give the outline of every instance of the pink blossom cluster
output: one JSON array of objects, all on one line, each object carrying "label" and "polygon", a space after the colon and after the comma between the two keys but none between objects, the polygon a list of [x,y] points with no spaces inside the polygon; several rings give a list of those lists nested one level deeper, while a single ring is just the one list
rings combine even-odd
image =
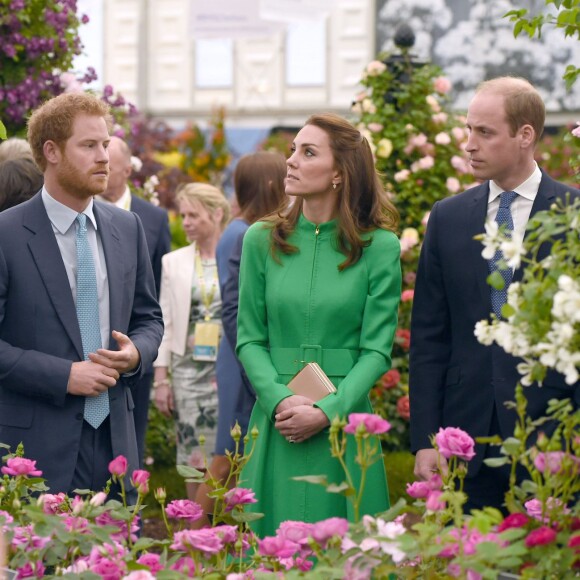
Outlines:
[{"label": "pink blossom cluster", "polygon": [[351,413],[348,417],[348,423],[343,430],[347,433],[353,434],[360,430],[364,433],[373,434],[380,434],[388,432],[390,430],[391,426],[389,422],[378,415],[366,413]]},{"label": "pink blossom cluster", "polygon": [[416,499],[425,499],[425,503],[426,509],[432,512],[444,510],[447,507],[445,501],[441,500],[443,482],[441,477],[438,473],[434,473],[428,481],[417,481],[407,485],[407,494]]}]

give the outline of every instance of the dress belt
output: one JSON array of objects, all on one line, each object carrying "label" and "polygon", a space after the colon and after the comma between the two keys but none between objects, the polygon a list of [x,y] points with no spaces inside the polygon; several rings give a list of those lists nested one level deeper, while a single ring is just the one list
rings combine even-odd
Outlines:
[{"label": "dress belt", "polygon": [[325,349],[318,345],[303,344],[296,348],[279,348],[275,347],[270,349],[270,353],[273,364],[279,375],[290,375],[292,376],[302,369],[305,364],[309,362],[317,362],[328,376],[343,377],[347,375],[357,361],[359,356],[359,351],[350,349]]}]

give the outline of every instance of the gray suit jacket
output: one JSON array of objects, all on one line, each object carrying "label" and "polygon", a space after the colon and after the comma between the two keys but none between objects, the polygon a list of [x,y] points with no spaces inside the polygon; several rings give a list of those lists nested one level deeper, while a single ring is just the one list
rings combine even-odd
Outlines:
[{"label": "gray suit jacket", "polygon": [[[74,472],[83,422],[84,397],[67,395],[67,386],[72,362],[83,360],[82,342],[74,303],[62,257],[41,197],[38,193],[33,199],[0,214],[0,442],[9,444],[13,451],[22,440],[25,457],[36,460],[52,492],[68,491]],[[141,354],[141,369],[148,369],[155,358],[163,332],[161,312],[155,297],[155,286],[143,228],[138,217],[133,214],[95,201],[94,210],[106,259],[110,299],[110,327],[128,335]],[[139,467],[132,410],[133,402],[129,387],[142,373],[138,373],[130,378],[122,378],[110,391],[110,418],[113,454],[128,457],[130,473]],[[117,348],[112,338],[108,348]]]}]

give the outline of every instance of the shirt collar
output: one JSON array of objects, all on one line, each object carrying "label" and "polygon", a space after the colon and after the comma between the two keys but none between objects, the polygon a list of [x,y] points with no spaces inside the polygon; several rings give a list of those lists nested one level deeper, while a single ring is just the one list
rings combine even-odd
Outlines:
[{"label": "shirt collar", "polygon": [[[42,194],[42,199],[49,218],[54,227],[62,234],[66,233],[77,218],[78,212],[59,202],[51,196],[43,185]],[[91,198],[87,207],[83,212],[90,220],[96,231],[97,225],[93,210],[93,199]]]},{"label": "shirt collar", "polygon": [[[542,174],[536,162],[534,160],[534,170],[530,176],[522,183],[513,189],[517,194],[533,202],[537,194],[542,177]],[[488,204],[492,202],[499,197],[504,190],[493,181],[490,181],[490,186]]]},{"label": "shirt collar", "polygon": [[107,203],[112,204],[121,209],[130,210],[131,206],[131,202],[132,200],[130,188],[127,186],[124,192],[120,198],[116,201],[112,202],[100,195],[96,195],[95,198],[100,201]]}]

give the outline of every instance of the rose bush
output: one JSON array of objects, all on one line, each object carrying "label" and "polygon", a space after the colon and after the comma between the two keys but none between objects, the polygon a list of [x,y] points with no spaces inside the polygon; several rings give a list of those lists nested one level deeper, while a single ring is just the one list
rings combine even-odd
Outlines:
[{"label": "rose bush", "polygon": [[434,202],[446,196],[458,193],[473,183],[463,149],[466,138],[464,118],[451,110],[448,96],[451,86],[438,67],[428,64],[414,67],[408,54],[405,50],[400,59],[393,59],[384,54],[367,65],[361,80],[364,90],[356,96],[351,109],[358,127],[368,140],[374,153],[376,166],[383,177],[385,186],[401,214],[401,244],[403,275],[403,292],[398,325],[392,357],[392,369],[375,386],[371,392],[371,400],[376,411],[390,421],[392,427],[389,438],[384,442],[387,450],[409,449],[408,354],[410,339],[410,323],[414,285],[421,240],[425,228],[426,218]]}]

